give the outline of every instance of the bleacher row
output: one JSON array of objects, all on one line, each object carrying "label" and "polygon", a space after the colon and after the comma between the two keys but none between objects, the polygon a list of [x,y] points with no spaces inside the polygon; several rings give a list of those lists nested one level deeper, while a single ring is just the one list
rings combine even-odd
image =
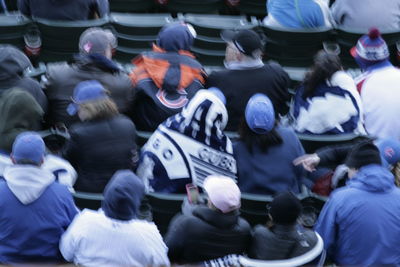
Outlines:
[{"label": "bleacher row", "polygon": [[[301,81],[307,68],[312,65],[313,57],[318,50],[323,49],[340,54],[343,64],[347,68],[356,68],[356,63],[349,53],[350,48],[354,46],[359,38],[365,32],[340,28],[334,29],[324,28],[309,30],[286,30],[265,26],[253,16],[248,20],[246,16],[228,16],[208,14],[179,14],[175,19],[170,13],[111,13],[109,17],[94,20],[82,21],[53,21],[42,19],[29,20],[18,13],[14,13],[7,15],[0,15],[0,43],[9,43],[23,49],[25,47],[24,36],[30,38],[35,35],[41,37],[41,47],[40,56],[34,59],[41,62],[69,61],[73,54],[78,52],[78,42],[80,34],[89,27],[102,27],[111,29],[118,38],[118,44],[114,58],[124,66],[131,70],[131,60],[140,53],[151,49],[151,44],[156,40],[159,30],[166,24],[178,20],[187,22],[193,25],[198,34],[191,50],[207,70],[222,68],[225,54],[225,43],[220,37],[221,30],[228,29],[253,29],[264,36],[265,46],[265,61],[274,60],[278,62],[286,69],[294,82]],[[392,61],[397,66],[397,44],[400,39],[400,31],[382,33],[391,51]],[[41,72],[45,71],[42,67]]]}]

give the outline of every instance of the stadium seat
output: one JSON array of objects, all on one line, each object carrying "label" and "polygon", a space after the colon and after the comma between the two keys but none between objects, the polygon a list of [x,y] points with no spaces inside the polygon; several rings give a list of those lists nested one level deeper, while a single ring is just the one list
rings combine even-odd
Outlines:
[{"label": "stadium seat", "polygon": [[332,37],[332,30],[329,28],[323,28],[312,30],[289,30],[263,25],[261,25],[261,28],[266,37],[265,53],[267,59],[275,60],[284,66],[299,67],[310,67],[313,63],[313,58],[316,53],[323,48],[323,43],[330,40]]},{"label": "stadium seat", "polygon": [[267,221],[267,206],[274,198],[271,196],[260,195],[256,194],[242,193],[241,198],[241,209],[240,207],[241,216],[247,220],[252,227],[258,224],[265,224]]},{"label": "stadium seat", "polygon": [[0,44],[10,44],[15,46],[21,49],[24,47],[24,35],[26,28],[30,25],[31,21],[21,15],[16,13],[17,14],[4,15],[6,14],[0,14]]},{"label": "stadium seat", "polygon": [[76,191],[73,195],[74,200],[75,204],[78,208],[82,210],[86,208],[89,209],[96,210],[100,208],[101,206],[101,202],[104,198],[102,194],[98,193],[96,193],[80,192]]},{"label": "stadium seat", "polygon": [[137,14],[111,13],[110,19],[111,25],[118,38],[118,45],[115,58],[121,62],[130,62],[132,58],[144,51],[151,50],[152,43],[156,41],[158,33],[163,26],[168,23],[174,21],[170,14]]},{"label": "stadium seat", "polygon": [[155,6],[155,1],[143,0],[111,0],[110,3],[110,11],[113,12],[148,12],[152,10]]},{"label": "stadium seat", "polygon": [[334,145],[339,144],[352,143],[359,139],[365,138],[367,137],[356,134],[352,133],[347,134],[327,135],[321,135],[303,134],[297,133],[297,136],[302,144],[304,149],[307,153],[313,153],[318,149],[325,146]]},{"label": "stadium seat", "polygon": [[174,14],[181,13],[197,13],[201,14],[212,13],[218,13],[222,6],[223,1],[221,0],[169,0],[166,6],[167,10],[172,13]]},{"label": "stadium seat", "polygon": [[172,218],[181,211],[181,207],[184,199],[187,196],[183,194],[174,194],[152,193],[147,194],[148,203],[150,204],[152,213],[153,219],[159,230],[162,235],[163,235],[167,232],[168,226]]},{"label": "stadium seat", "polygon": [[267,14],[266,7],[266,0],[247,0],[243,1],[243,0],[239,2],[238,8],[241,14],[244,14],[250,16],[255,16],[260,19],[264,18]]},{"label": "stadium seat", "polygon": [[187,14],[178,18],[191,24],[197,32],[197,36],[194,43],[192,50],[203,65],[208,66],[222,66],[225,55],[225,51],[226,45],[220,36],[221,31],[227,29],[250,29],[256,26],[253,22],[248,22],[245,16],[231,16],[217,15],[195,14]]},{"label": "stadium seat", "polygon": [[108,24],[108,18],[101,18],[101,19],[82,21],[55,21],[44,19],[35,19],[35,22],[41,35],[42,41],[42,46],[40,60],[45,62],[62,61],[66,61],[70,60],[74,53],[79,52],[79,38],[82,32],[91,27],[102,27]]},{"label": "stadium seat", "polygon": [[323,266],[326,259],[326,252],[324,249],[324,243],[320,235],[316,232],[318,240],[314,248],[303,255],[287,259],[281,260],[261,260],[251,259],[244,256],[239,256],[240,266],[247,267],[283,267],[306,266]]},{"label": "stadium seat", "polygon": [[[358,67],[354,59],[350,54],[350,49],[355,46],[358,40],[362,35],[366,34],[366,31],[354,29],[344,28],[340,27],[336,29],[336,40],[340,48],[340,55],[343,65],[350,68]],[[386,42],[389,48],[391,56],[391,60],[394,64],[399,65],[399,63],[396,57],[397,53],[396,45],[400,40],[400,30],[395,32],[382,32],[382,36]]]}]

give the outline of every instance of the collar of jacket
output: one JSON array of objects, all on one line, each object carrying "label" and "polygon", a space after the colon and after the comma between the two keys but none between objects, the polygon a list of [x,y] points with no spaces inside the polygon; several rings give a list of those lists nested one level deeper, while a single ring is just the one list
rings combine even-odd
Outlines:
[{"label": "collar of jacket", "polygon": [[112,73],[116,73],[120,71],[120,69],[116,64],[116,63],[102,55],[98,54],[91,54],[85,55],[79,54],[74,57],[74,58],[76,62],[84,66],[86,66],[90,65],[100,69],[104,71]]},{"label": "collar of jacket", "polygon": [[[155,44],[154,43],[152,48],[153,52],[163,53],[167,53],[168,52]],[[195,57],[190,51],[184,50],[180,50],[179,49],[178,54],[188,56],[192,58],[196,58]]]},{"label": "collar of jacket", "polygon": [[201,206],[193,210],[193,216],[194,216],[205,222],[218,228],[225,228],[234,226],[238,221],[239,217],[239,213],[238,210],[233,211],[228,213],[223,213],[219,211],[215,210],[209,208],[204,206]]}]

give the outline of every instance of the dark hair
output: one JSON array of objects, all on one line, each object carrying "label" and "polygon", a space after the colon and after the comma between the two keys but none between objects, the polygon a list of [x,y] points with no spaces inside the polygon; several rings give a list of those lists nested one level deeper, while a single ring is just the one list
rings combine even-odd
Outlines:
[{"label": "dark hair", "polygon": [[337,55],[323,51],[319,51],[314,58],[314,64],[311,69],[307,74],[303,82],[304,86],[304,91],[302,96],[303,100],[314,95],[313,94],[318,85],[322,84],[326,79],[330,79],[333,74],[342,68],[340,59]]},{"label": "dark hair", "polygon": [[260,148],[263,153],[267,152],[268,148],[282,143],[283,141],[281,136],[276,132],[275,125],[272,130],[265,134],[258,134],[251,130],[245,120],[243,116],[239,125],[239,130],[240,140],[244,142],[247,148],[252,155],[253,151],[253,147],[256,146]]},{"label": "dark hair", "polygon": [[41,163],[36,162],[32,160],[26,159],[21,159],[19,160],[15,160],[15,163],[19,165],[28,165],[41,166]]}]

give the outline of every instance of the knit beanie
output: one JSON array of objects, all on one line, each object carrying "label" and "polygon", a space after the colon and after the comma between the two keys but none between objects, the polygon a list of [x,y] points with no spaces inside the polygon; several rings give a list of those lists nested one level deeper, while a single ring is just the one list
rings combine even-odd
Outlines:
[{"label": "knit beanie", "polygon": [[300,201],[292,193],[288,192],[284,192],[278,194],[273,200],[269,206],[270,208],[269,212],[275,224],[283,224],[287,225],[294,224],[301,213],[302,207]]},{"label": "knit beanie", "polygon": [[371,28],[366,36],[364,35],[358,40],[357,45],[350,50],[351,55],[355,58],[372,62],[377,61],[381,61],[389,58],[389,52],[388,47],[385,41],[381,36],[380,31],[376,28]]},{"label": "knit beanie", "polygon": [[361,142],[355,145],[351,151],[349,153],[346,159],[345,163],[348,167],[358,169],[364,166],[372,164],[377,164],[381,165],[381,160],[380,153],[378,149],[373,143],[369,141],[364,141],[366,142]]}]

